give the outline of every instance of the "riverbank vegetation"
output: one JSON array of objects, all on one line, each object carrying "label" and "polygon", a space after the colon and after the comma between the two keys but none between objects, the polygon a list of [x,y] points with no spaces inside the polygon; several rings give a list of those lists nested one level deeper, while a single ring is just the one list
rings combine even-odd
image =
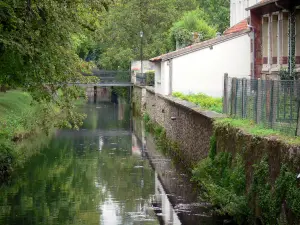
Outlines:
[{"label": "riverbank vegetation", "polygon": [[203,109],[214,111],[220,113],[222,113],[222,98],[212,97],[205,94],[200,93],[196,94],[184,94],[179,92],[175,92],[174,94],[173,92],[173,96],[178,98],[184,100],[191,102],[197,105]]},{"label": "riverbank vegetation", "polygon": [[222,215],[229,215],[233,217],[238,224],[256,224],[255,221],[261,224],[271,225],[276,224],[298,224],[300,217],[300,190],[298,187],[297,175],[285,164],[281,165],[280,174],[276,179],[274,185],[270,180],[270,174],[268,160],[268,156],[266,155],[253,165],[253,174],[252,178],[248,183],[249,189],[246,188],[246,174],[245,155],[243,152],[234,154],[227,152],[217,152],[215,136],[211,137],[211,144],[209,156],[200,162],[194,167],[193,172],[192,180],[195,181],[204,192],[201,197],[207,201],[211,202],[215,206],[216,212]]},{"label": "riverbank vegetation", "polygon": [[[250,154],[246,148],[236,152],[228,152],[217,150],[217,140],[215,134],[211,138],[208,156],[196,164],[192,164],[185,161],[184,155],[179,146],[175,141],[169,139],[164,128],[151,120],[149,114],[144,113],[145,130],[153,135],[158,150],[164,154],[171,157],[175,165],[185,169],[187,173],[191,175],[191,181],[196,183],[201,191],[200,200],[210,202],[213,206],[214,212],[221,215],[231,216],[237,224],[263,224],[267,225],[282,224],[298,224],[300,217],[300,189],[298,188],[299,182],[297,178],[297,174],[293,166],[283,163],[279,166],[280,173],[273,179],[269,163],[273,161],[269,158],[268,151],[261,150],[261,157],[257,156],[257,160],[249,166],[246,162]],[[216,120],[214,124],[215,128],[220,127],[226,129],[230,129],[229,127],[241,129],[245,132],[249,131],[256,139],[267,137],[281,137],[273,131],[261,128],[250,122],[226,118]],[[279,139],[287,144],[297,143],[297,137],[292,140]]]},{"label": "riverbank vegetation", "polygon": [[[71,127],[68,120],[69,115],[54,104],[44,101],[34,101],[33,97],[27,92],[17,89],[19,90],[10,90],[4,93],[0,93],[0,169],[0,181],[5,180],[11,173],[14,169],[24,164],[25,161],[35,152],[33,148],[31,149],[25,148],[21,141],[37,135],[42,136],[48,136],[51,130],[56,127],[67,126]],[[83,100],[77,100],[76,105],[82,104]],[[45,141],[47,138],[43,138]]]}]

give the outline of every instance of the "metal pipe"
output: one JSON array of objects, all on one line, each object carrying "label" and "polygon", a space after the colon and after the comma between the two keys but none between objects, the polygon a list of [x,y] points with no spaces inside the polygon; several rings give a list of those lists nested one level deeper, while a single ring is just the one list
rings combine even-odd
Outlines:
[{"label": "metal pipe", "polygon": [[[253,34],[251,38],[252,42],[251,45],[252,43],[252,48],[253,52],[252,57],[252,69],[251,78],[254,79],[255,77],[255,27],[251,26],[253,25],[247,24],[248,27],[252,30]],[[251,16],[250,19],[251,21]]]}]

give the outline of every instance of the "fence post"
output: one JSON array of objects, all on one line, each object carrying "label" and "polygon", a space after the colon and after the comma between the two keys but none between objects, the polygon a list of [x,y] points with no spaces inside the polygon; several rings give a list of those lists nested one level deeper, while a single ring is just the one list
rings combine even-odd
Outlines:
[{"label": "fence post", "polygon": [[231,115],[236,115],[236,101],[237,95],[236,97],[237,85],[237,78],[232,78],[231,96]]},{"label": "fence post", "polygon": [[271,85],[271,116],[270,114],[271,118],[271,127],[274,128],[274,124],[276,123],[277,111],[277,104],[278,88],[278,81],[274,80],[272,80]]},{"label": "fence post", "polygon": [[228,114],[228,73],[225,73],[224,76],[224,82],[223,97],[223,112],[224,114]]},{"label": "fence post", "polygon": [[242,111],[241,115],[243,119],[244,118],[246,117],[246,104],[247,102],[246,103],[247,88],[246,90],[247,86],[247,82],[246,78],[243,78],[242,81]]},{"label": "fence post", "polygon": [[257,90],[256,105],[256,123],[259,124],[261,120],[261,96],[262,82],[260,78],[257,82],[258,82],[257,85]]}]

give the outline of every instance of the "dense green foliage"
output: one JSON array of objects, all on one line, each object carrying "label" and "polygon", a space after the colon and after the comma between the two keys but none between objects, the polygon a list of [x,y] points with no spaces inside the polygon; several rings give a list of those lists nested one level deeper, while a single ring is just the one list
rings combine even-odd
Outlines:
[{"label": "dense green foliage", "polygon": [[217,31],[222,33],[223,32],[229,27],[230,15],[230,0],[198,0],[199,5],[202,10],[205,11],[206,15],[206,19],[209,23],[209,24],[214,26],[215,28],[216,26]]},{"label": "dense green foliage", "polygon": [[[98,18],[100,12],[107,8],[109,1],[104,0],[98,1],[85,0],[73,1],[61,1],[43,0],[39,1],[3,0],[0,4],[0,86],[20,87],[31,93],[34,99],[41,101],[53,102],[62,110],[68,114],[68,119],[72,125],[76,125],[81,119],[81,115],[72,112],[73,106],[72,100],[76,99],[80,93],[79,87],[73,86],[67,86],[68,82],[73,83],[79,81],[87,81],[80,72],[84,63],[76,53],[78,49],[75,39],[83,39],[82,36],[89,36],[92,31],[99,25]],[[61,89],[61,94],[57,97],[56,92]]]},{"label": "dense green foliage", "polygon": [[[34,102],[30,94],[19,90],[9,91],[5,93],[0,93],[0,128],[1,126],[0,135],[0,180],[5,179],[11,172],[17,164],[19,164],[26,158],[27,158],[19,147],[16,142],[33,135],[42,132],[40,131],[47,132],[56,125],[59,126],[59,122],[64,121],[64,116],[60,114],[59,109],[52,104],[44,102]],[[30,151],[34,152],[33,149]]]},{"label": "dense green foliage", "polygon": [[[209,156],[203,160],[194,168],[192,180],[198,183],[204,193],[201,197],[209,201],[215,206],[218,213],[232,216],[238,224],[253,224],[256,219],[260,220],[264,225],[283,224],[293,224],[300,219],[300,191],[298,187],[296,175],[286,165],[282,165],[280,173],[277,178],[274,186],[270,183],[269,166],[267,158],[262,158],[261,161],[253,165],[253,177],[251,181],[250,190],[246,191],[246,175],[244,157],[243,153],[237,153],[234,157],[231,153],[225,152],[217,152],[215,136],[211,137],[211,146]],[[284,205],[284,211],[282,211],[282,205]]]},{"label": "dense green foliage", "polygon": [[148,59],[157,55],[168,52],[172,49],[168,40],[169,34],[169,30],[174,22],[175,22],[181,17],[184,12],[195,9],[197,6],[196,0],[162,0],[158,1],[148,0],[120,0],[112,4],[108,12],[103,12],[102,16],[101,27],[98,32],[104,45],[104,51],[98,64],[101,68],[110,69],[123,69],[127,70],[130,66],[131,60],[140,59],[140,52],[141,44],[140,31],[144,31],[143,44],[143,58]]},{"label": "dense green foliage", "polygon": [[222,113],[222,98],[218,98],[209,96],[201,93],[197,94],[184,94],[177,92],[176,92],[172,94],[174,95],[172,96],[179,98],[196,104],[200,106],[201,108],[206,109],[220,113]]},{"label": "dense green foliage", "polygon": [[218,207],[217,212],[224,215],[228,214],[235,217],[237,221],[241,223],[249,214],[246,198],[244,195],[246,186],[246,178],[243,159],[240,155],[236,155],[233,159],[231,153],[223,152],[216,154],[216,146],[214,137],[212,137],[211,146],[209,156],[198,164],[193,171],[193,181],[197,182],[201,186],[204,191],[203,197],[211,202],[213,205]]},{"label": "dense green foliage", "polygon": [[192,43],[193,35],[192,33],[197,32],[203,37],[199,40],[205,40],[215,36],[218,31],[222,33],[229,25],[229,0],[162,0],[158,1],[146,0],[120,0],[112,4],[108,12],[102,13],[100,28],[96,31],[99,36],[99,46],[101,46],[101,56],[98,62],[98,66],[107,69],[128,69],[130,65],[131,60],[140,60],[141,42],[140,31],[144,31],[143,44],[143,58],[147,59],[175,50],[175,39],[177,38],[181,44],[187,45]]},{"label": "dense green foliage", "polygon": [[215,37],[215,36],[217,32],[213,27],[209,26],[207,22],[205,20],[205,16],[206,16],[203,11],[199,10],[193,10],[195,11],[190,11],[184,14],[184,16],[178,22],[174,23],[170,30],[171,40],[174,45],[178,48],[184,47],[192,44],[196,41],[198,42],[207,40],[208,39]]},{"label": "dense green foliage", "polygon": [[155,82],[155,71],[149,71],[145,73],[146,77],[146,85],[149,86],[154,86]]}]

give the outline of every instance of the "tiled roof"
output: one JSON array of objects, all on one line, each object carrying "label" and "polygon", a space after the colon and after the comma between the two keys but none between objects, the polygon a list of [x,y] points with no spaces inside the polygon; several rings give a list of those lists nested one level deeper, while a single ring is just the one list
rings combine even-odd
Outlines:
[{"label": "tiled roof", "polygon": [[248,28],[248,19],[245,19],[243,20],[237,24],[231,27],[226,30],[225,29],[224,35],[226,35],[238,32],[245,30],[249,29]]},{"label": "tiled roof", "polygon": [[274,2],[279,1],[277,0],[261,0],[260,2],[250,7],[246,8],[246,10],[249,10],[261,7],[262,6],[267,5]]},{"label": "tiled roof", "polygon": [[175,51],[155,57],[150,59],[150,61],[154,62],[164,60],[162,61],[167,60],[171,58],[174,58],[200,50],[217,44],[236,38],[249,32],[250,32],[250,29],[248,28],[245,30],[243,30],[238,32],[232,33],[204,41]]}]

